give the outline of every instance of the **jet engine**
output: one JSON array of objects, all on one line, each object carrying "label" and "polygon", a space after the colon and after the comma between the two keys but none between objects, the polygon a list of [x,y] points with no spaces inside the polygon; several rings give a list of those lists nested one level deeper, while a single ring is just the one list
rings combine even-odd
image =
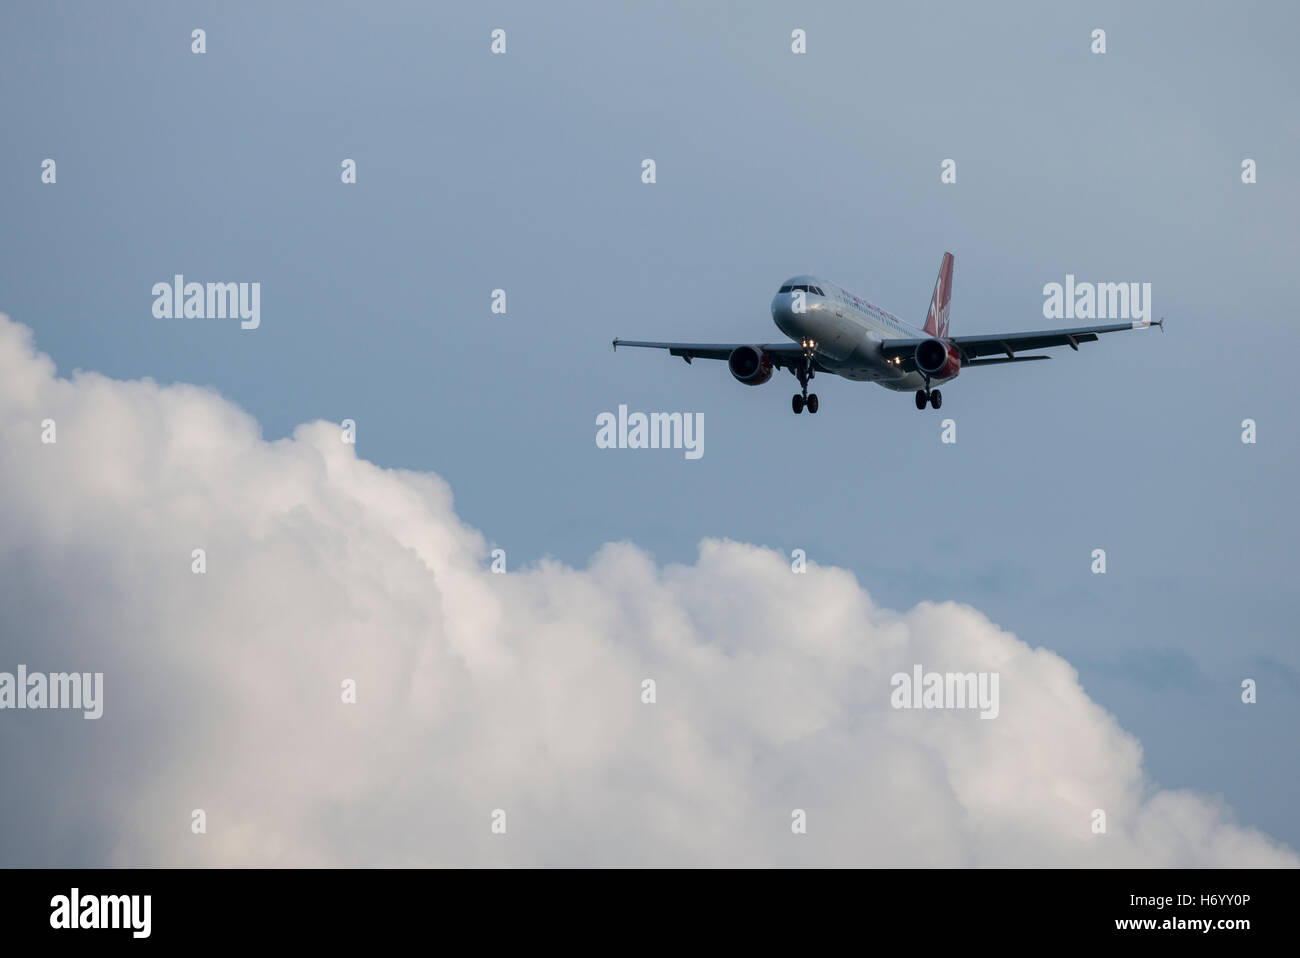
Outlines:
[{"label": "jet engine", "polygon": [[760,385],[770,380],[774,369],[772,359],[757,346],[740,346],[732,351],[728,359],[728,368],[735,379],[744,384],[752,386]]},{"label": "jet engine", "polygon": [[954,347],[938,339],[932,338],[919,343],[915,351],[915,364],[920,371],[929,376],[939,379],[948,379],[956,376],[960,368],[960,354]]}]

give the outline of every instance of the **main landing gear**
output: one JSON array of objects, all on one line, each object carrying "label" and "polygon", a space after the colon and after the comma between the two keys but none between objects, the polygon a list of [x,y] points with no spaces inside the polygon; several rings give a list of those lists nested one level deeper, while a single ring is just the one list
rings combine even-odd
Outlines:
[{"label": "main landing gear", "polygon": [[927,402],[935,409],[941,408],[942,402],[942,394],[938,388],[928,391],[924,390],[918,390],[915,395],[916,406],[918,410],[922,410],[926,408]]},{"label": "main landing gear", "polygon": [[819,403],[817,395],[808,393],[808,383],[815,375],[813,369],[816,344],[813,340],[802,340],[801,344],[803,352],[802,366],[796,371],[801,387],[801,393],[792,396],[792,409],[795,414],[801,413],[806,406],[809,414],[817,414]]}]

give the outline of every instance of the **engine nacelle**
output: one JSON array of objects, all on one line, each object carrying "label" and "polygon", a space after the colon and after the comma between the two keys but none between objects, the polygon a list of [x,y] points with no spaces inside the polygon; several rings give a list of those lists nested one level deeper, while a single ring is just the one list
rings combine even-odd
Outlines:
[{"label": "engine nacelle", "polygon": [[915,351],[915,362],[918,369],[926,375],[941,379],[949,379],[956,376],[960,369],[960,354],[954,347],[938,339],[932,338],[919,343]]},{"label": "engine nacelle", "polygon": [[772,359],[757,346],[741,346],[734,349],[728,358],[728,368],[735,379],[744,384],[752,386],[760,385],[770,380],[774,369]]}]

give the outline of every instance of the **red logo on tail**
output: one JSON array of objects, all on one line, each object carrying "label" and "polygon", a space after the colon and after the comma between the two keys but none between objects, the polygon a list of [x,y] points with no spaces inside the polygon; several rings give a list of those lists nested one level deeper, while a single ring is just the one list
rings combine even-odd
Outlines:
[{"label": "red logo on tail", "polygon": [[948,335],[951,292],[954,258],[951,253],[945,253],[936,283],[924,329],[929,334],[941,339],[946,339]]}]

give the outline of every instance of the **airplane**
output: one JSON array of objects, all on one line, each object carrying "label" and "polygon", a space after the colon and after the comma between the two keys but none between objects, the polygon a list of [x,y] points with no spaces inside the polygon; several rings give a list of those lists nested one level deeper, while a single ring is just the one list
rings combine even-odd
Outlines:
[{"label": "airplane", "polygon": [[942,394],[938,386],[955,379],[962,368],[1050,359],[1042,355],[1017,355],[1023,351],[1068,345],[1077,352],[1080,343],[1096,341],[1101,334],[1158,325],[1163,332],[1163,319],[1030,332],[950,337],[948,333],[954,259],[952,252],[944,253],[925,324],[918,329],[836,285],[809,275],[796,276],[783,283],[771,302],[772,319],[779,330],[795,342],[767,344],[703,344],[613,340],[613,346],[662,348],[690,363],[696,358],[725,360],[733,377],[744,385],[757,386],[771,380],[774,369],[787,368],[798,380],[802,390],[791,397],[793,413],[818,413],[818,395],[808,392],[808,384],[819,371],[852,380],[873,382],[895,391],[914,391],[917,410],[942,408]]}]

